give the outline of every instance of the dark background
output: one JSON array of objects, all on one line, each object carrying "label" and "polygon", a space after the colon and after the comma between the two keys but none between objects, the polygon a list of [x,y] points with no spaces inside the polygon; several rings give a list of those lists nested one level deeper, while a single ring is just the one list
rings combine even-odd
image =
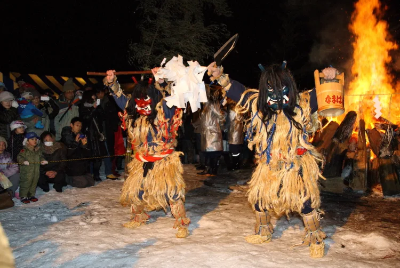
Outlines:
[{"label": "dark background", "polygon": [[[28,1],[23,3],[19,1],[7,1],[2,4],[2,25],[3,29],[2,44],[1,71],[10,71],[48,75],[85,76],[87,71],[104,71],[108,69],[123,70],[135,70],[127,61],[128,46],[131,41],[138,42],[139,38],[135,25],[140,18],[135,11],[138,2],[132,1],[116,1],[102,2],[70,0],[72,1]],[[257,87],[260,69],[256,66],[260,63],[266,65],[287,60],[288,66],[293,72],[300,88],[313,88],[313,71],[331,65],[345,72],[351,64],[352,49],[351,44],[353,39],[348,29],[354,2],[347,0],[326,1],[322,4],[315,1],[265,1],[256,1],[227,1],[234,15],[221,21],[227,25],[231,35],[238,33],[240,37],[236,50],[222,63],[226,71],[232,77],[251,87]],[[389,22],[390,32],[395,40],[400,40],[400,0],[384,0],[383,4],[386,8],[383,18]],[[398,54],[394,53],[394,64],[391,71],[397,71]],[[203,65],[213,62],[211,58],[199,62]]]}]

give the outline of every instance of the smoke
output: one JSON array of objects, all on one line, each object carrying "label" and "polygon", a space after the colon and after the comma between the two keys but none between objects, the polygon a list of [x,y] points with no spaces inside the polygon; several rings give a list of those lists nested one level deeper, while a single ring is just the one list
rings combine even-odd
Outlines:
[{"label": "smoke", "polygon": [[352,44],[352,36],[348,26],[351,21],[351,15],[353,6],[348,4],[342,4],[337,1],[327,1],[318,6],[318,10],[314,13],[322,14],[316,19],[320,23],[316,23],[311,27],[315,32],[315,40],[312,46],[309,56],[309,61],[311,65],[318,69],[322,69],[329,66],[334,67],[347,76],[351,74],[352,56],[353,51]]}]

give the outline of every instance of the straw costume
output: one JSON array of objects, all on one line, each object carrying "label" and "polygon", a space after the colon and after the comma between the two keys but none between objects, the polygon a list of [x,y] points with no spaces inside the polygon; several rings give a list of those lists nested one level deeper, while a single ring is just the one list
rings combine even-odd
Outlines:
[{"label": "straw costume", "polygon": [[258,244],[272,241],[273,226],[270,221],[272,215],[276,217],[293,212],[298,212],[303,218],[305,229],[305,234],[302,245],[310,245],[310,257],[322,257],[324,253],[324,244],[323,240],[326,236],[319,226],[320,215],[319,211],[320,201],[318,182],[320,175],[319,162],[323,163],[323,158],[308,141],[308,134],[316,131],[318,124],[315,115],[311,115],[310,100],[310,93],[306,92],[298,94],[295,82],[290,72],[285,68],[287,64],[270,66],[261,74],[259,89],[247,89],[237,81],[230,80],[228,75],[223,73],[222,67],[209,66],[209,74],[223,86],[228,97],[238,102],[237,113],[251,115],[245,127],[249,148],[255,150],[256,154],[257,166],[249,183],[248,199],[254,210],[256,217],[255,234],[246,237],[247,242]]},{"label": "straw costume", "polygon": [[[182,110],[175,107],[168,107],[159,90],[147,82],[141,82],[136,85],[130,98],[123,94],[115,77],[111,84],[105,80],[105,84],[113,90],[113,95],[118,105],[125,105],[125,122],[129,139],[132,145],[132,159],[128,165],[128,176],[123,186],[120,201],[123,206],[131,206],[132,217],[130,222],[124,224],[125,227],[134,228],[146,223],[150,216],[145,212],[161,209],[166,210],[169,204],[172,213],[176,220],[174,226],[178,231],[176,235],[179,238],[186,238],[189,233],[188,228],[190,220],[186,215],[184,206],[185,192],[185,183],[183,177],[183,169],[179,156],[183,153],[173,150],[177,143],[177,131],[182,122]],[[166,84],[161,86],[163,90]]]}]

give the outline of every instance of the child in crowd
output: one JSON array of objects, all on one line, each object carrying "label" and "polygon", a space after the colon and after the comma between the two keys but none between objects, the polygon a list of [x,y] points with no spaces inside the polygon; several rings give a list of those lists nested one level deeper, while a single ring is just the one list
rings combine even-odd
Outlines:
[{"label": "child in crowd", "polygon": [[6,151],[10,153],[12,158],[13,162],[18,162],[17,159],[18,154],[20,153],[23,148],[24,134],[27,127],[24,122],[20,120],[16,120],[16,121],[11,122],[10,126],[11,134],[7,142],[8,144]]},{"label": "child in crowd", "polygon": [[19,105],[18,109],[18,113],[19,113],[21,118],[25,121],[30,121],[35,122],[34,127],[38,129],[43,129],[44,127],[41,121],[43,114],[43,112],[38,109],[32,102],[33,97],[35,96],[29,91],[25,91],[27,92],[22,93],[20,98],[17,100]]},{"label": "child in crowd", "polygon": [[37,184],[40,176],[40,164],[45,165],[49,163],[43,158],[41,149],[38,145],[38,138],[39,138],[35,132],[29,132],[25,135],[24,144],[24,148],[19,154],[17,158],[19,163],[21,164],[20,169],[20,189],[19,194],[22,202],[26,204],[38,201],[38,200],[35,196]]}]

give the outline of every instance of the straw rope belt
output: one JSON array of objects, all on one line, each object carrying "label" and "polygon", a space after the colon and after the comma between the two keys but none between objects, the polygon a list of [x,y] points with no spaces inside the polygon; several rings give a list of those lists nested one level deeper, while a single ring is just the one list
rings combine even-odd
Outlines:
[{"label": "straw rope belt", "polygon": [[142,155],[138,153],[135,154],[135,158],[140,161],[143,162],[154,162],[162,159],[166,157],[175,151],[173,150],[175,149],[170,149],[168,150],[163,152],[159,154],[149,155]]}]

